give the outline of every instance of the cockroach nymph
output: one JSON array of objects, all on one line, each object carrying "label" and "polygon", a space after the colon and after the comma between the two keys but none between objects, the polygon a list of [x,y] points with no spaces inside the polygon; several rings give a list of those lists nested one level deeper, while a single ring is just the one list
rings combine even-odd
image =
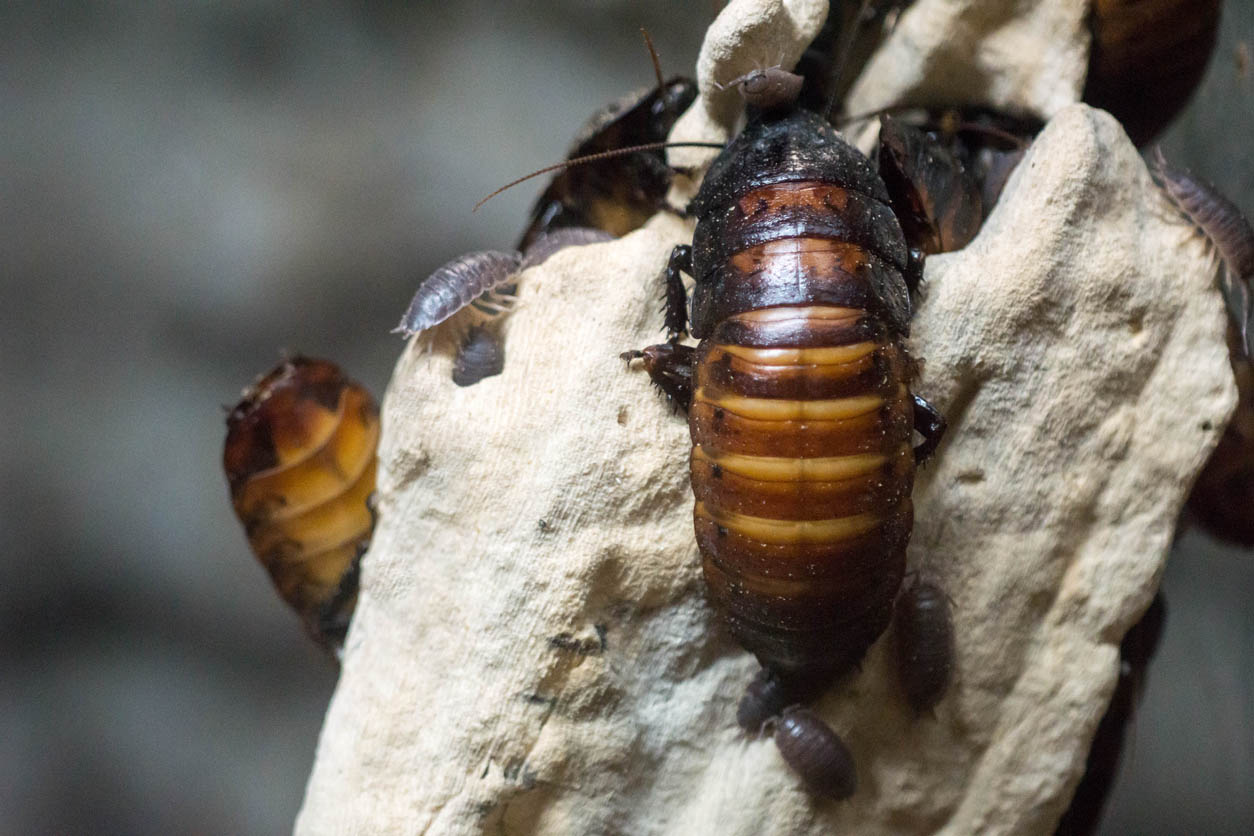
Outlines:
[{"label": "cockroach nymph", "polygon": [[916,713],[928,712],[942,698],[948,686],[953,662],[953,632],[947,596],[939,587],[926,580],[915,579],[907,582],[896,604],[895,621],[897,660],[899,675],[907,700]]},{"label": "cockroach nymph", "polygon": [[851,754],[843,742],[818,715],[808,708],[791,707],[784,710],[775,723],[774,740],[782,757],[815,795],[840,800],[851,797],[857,789],[857,771]]},{"label": "cockroach nymph", "polygon": [[[655,383],[689,413],[695,532],[710,593],[735,638],[758,658],[765,672],[750,686],[737,717],[749,731],[786,706],[813,699],[837,676],[851,669],[888,625],[905,570],[905,551],[913,520],[911,492],[916,465],[936,449],[945,425],[940,413],[908,389],[916,367],[905,347],[911,312],[909,287],[919,280],[922,253],[965,245],[978,227],[979,202],[957,163],[933,154],[895,153],[928,140],[908,125],[892,126],[881,140],[894,169],[888,182],[821,117],[789,103],[773,102],[770,108],[752,110],[748,126],[716,157],[687,212],[698,218],[692,244],[675,247],[666,269],[668,342],[635,352]],[[774,736],[786,761],[819,793],[838,799],[852,793],[857,777],[846,746],[815,714],[803,709],[787,709]],[[893,205],[910,206],[914,223],[905,234]],[[690,314],[680,272],[695,277]],[[696,348],[679,342],[690,321]],[[915,429],[925,440],[913,447]]]},{"label": "cockroach nymph", "polygon": [[310,634],[326,648],[336,650],[342,643],[357,598],[358,564],[371,538],[375,518],[368,501],[375,487],[377,445],[380,429],[378,407],[368,391],[345,376],[333,363],[305,357],[292,357],[259,379],[228,414],[223,461],[234,509],[245,529],[252,551],[268,571],[279,593],[301,616]]}]

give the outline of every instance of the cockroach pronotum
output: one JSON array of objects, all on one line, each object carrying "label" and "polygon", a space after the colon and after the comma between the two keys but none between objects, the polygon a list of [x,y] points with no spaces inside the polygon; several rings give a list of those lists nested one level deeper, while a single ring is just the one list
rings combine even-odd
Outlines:
[{"label": "cockroach pronotum", "polygon": [[907,700],[917,713],[928,711],[942,698],[948,686],[953,662],[953,636],[947,596],[941,589],[929,581],[916,579],[907,583],[896,603],[895,624],[898,671]]},{"label": "cockroach pronotum", "polygon": [[1254,230],[1235,205],[1210,184],[1167,163],[1160,150],[1155,149],[1153,171],[1173,204],[1200,230],[1219,256],[1222,274],[1222,288],[1230,316],[1229,348],[1239,396],[1237,409],[1189,497],[1189,510],[1215,535],[1245,546],[1254,545],[1254,367],[1251,360],[1250,318],[1254,315]]},{"label": "cockroach pronotum", "polygon": [[375,487],[376,451],[380,429],[378,408],[372,396],[331,362],[296,356],[281,363],[245,391],[241,401],[228,413],[224,465],[235,512],[244,526],[252,550],[269,573],[280,595],[300,614],[312,637],[333,651],[341,645],[356,601],[359,561],[371,537],[374,521],[368,500]]},{"label": "cockroach pronotum", "polygon": [[[919,154],[894,152],[920,138],[902,124],[885,130],[882,156],[893,175],[887,182],[821,116],[774,98],[715,159],[688,211],[698,219],[692,244],[675,247],[666,269],[668,342],[624,355],[642,358],[652,380],[689,415],[695,529],[707,584],[732,633],[766,670],[747,691],[737,719],[751,730],[793,703],[813,698],[838,675],[855,665],[888,624],[905,569],[905,549],[912,525],[911,491],[915,469],[938,445],[945,424],[938,412],[909,389],[915,367],[905,348],[911,311],[910,290],[921,274],[921,252],[965,246],[979,222],[978,201],[971,221],[961,200],[976,201],[974,187],[958,164],[918,167]],[[857,785],[853,764],[842,742],[816,715],[789,710],[775,733],[784,757],[811,787],[828,796],[844,797]],[[896,203],[928,217],[909,240],[892,208]],[[696,279],[689,317],[682,272]],[[945,228],[944,245],[917,233]],[[679,342],[690,321],[696,348]],[[916,428],[925,440],[915,448],[911,439]]]}]

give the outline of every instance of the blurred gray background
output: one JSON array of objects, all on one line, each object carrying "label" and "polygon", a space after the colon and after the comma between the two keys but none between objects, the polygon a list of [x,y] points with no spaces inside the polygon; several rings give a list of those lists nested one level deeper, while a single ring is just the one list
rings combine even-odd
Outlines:
[{"label": "blurred gray background", "polygon": [[[653,78],[637,29],[649,27],[668,73],[690,72],[704,29],[721,4],[554,0],[546,3],[226,0],[9,2],[0,5],[0,471],[0,833],[279,833],[290,830],[336,674],[271,590],[231,513],[219,464],[223,406],[285,349],[333,358],[379,394],[402,344],[389,333],[421,277],[463,251],[512,245],[540,184],[516,189],[471,216],[473,201],[505,181],[563,156],[571,135],[594,109]],[[1166,572],[1167,626],[1104,833],[1254,833],[1254,557],[1195,533],[1184,536]],[[1239,70],[1238,45],[1254,40],[1254,9],[1229,1],[1219,46],[1197,97],[1163,144],[1169,156],[1218,182],[1247,211],[1254,210],[1254,69]]]}]

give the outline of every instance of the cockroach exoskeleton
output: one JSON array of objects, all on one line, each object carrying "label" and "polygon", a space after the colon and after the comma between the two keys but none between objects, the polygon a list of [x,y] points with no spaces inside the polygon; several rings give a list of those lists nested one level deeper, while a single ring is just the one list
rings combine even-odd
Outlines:
[{"label": "cockroach exoskeleton", "polygon": [[1083,100],[1116,116],[1136,146],[1141,146],[1153,139],[1184,106],[1203,75],[1217,38],[1221,0],[1094,0],[1090,13],[1091,47]]},{"label": "cockroach exoskeleton", "polygon": [[244,392],[242,399],[228,414],[224,466],[235,511],[244,527],[252,550],[269,573],[279,593],[301,616],[309,633],[322,645],[334,651],[341,645],[357,598],[358,565],[373,532],[374,514],[369,502],[375,486],[377,445],[380,431],[379,410],[371,394],[328,361],[293,356],[262,377]]},{"label": "cockroach exoskeleton", "polygon": [[[552,180],[533,207],[531,220],[518,245],[525,252],[541,235],[567,227],[600,229],[617,238],[642,226],[663,205],[673,176],[661,150],[610,157],[561,170]],[[677,76],[647,91],[632,93],[595,114],[577,135],[566,160],[573,160],[626,147],[663,142],[679,116],[695,100],[697,89],[694,81]]]},{"label": "cockroach exoskeleton", "polygon": [[[742,699],[737,721],[750,732],[777,714],[776,740],[786,760],[816,792],[841,799],[854,791],[857,775],[845,744],[812,711],[783,707],[813,699],[839,675],[854,667],[888,625],[905,570],[905,551],[913,520],[911,493],[916,465],[936,448],[945,427],[939,412],[908,389],[916,366],[904,346],[912,309],[907,277],[918,274],[918,256],[970,239],[980,211],[956,205],[972,191],[959,166],[944,176],[929,163],[945,155],[913,152],[911,143],[929,140],[905,126],[882,139],[895,167],[888,182],[821,117],[802,108],[773,105],[753,112],[747,126],[715,159],[688,211],[698,219],[692,244],[675,247],[666,269],[668,342],[625,355],[640,358],[654,383],[689,413],[695,532],[711,597],[737,640],[757,657],[764,670]],[[905,233],[893,205],[909,206],[920,220]],[[696,280],[689,312],[681,271]],[[690,325],[696,348],[678,342]],[[925,440],[913,445],[915,429]]]},{"label": "cockroach exoskeleton", "polygon": [[948,598],[937,585],[917,577],[905,584],[897,601],[894,616],[898,673],[908,702],[916,713],[923,713],[933,708],[943,696],[949,685],[953,663],[953,632]]},{"label": "cockroach exoskeleton", "polygon": [[774,740],[783,759],[802,779],[813,794],[835,800],[843,800],[853,795],[857,787],[857,772],[852,755],[838,735],[811,709],[795,706],[785,709],[775,722]]}]

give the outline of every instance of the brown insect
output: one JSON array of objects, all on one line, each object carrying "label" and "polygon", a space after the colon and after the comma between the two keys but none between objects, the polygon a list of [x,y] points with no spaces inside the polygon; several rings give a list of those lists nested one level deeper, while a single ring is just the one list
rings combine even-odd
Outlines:
[{"label": "brown insect", "polygon": [[1088,73],[1082,99],[1111,113],[1122,123],[1133,142],[1139,146],[1151,140],[1180,111],[1200,81],[1216,42],[1221,0],[1094,0],[1089,21],[1092,35]]},{"label": "brown insect", "polygon": [[375,488],[376,452],[380,429],[378,408],[370,394],[327,361],[297,356],[282,362],[245,391],[241,401],[229,412],[223,460],[234,509],[245,529],[252,550],[269,573],[280,595],[300,614],[310,634],[323,645],[334,650],[342,643],[356,599],[359,561],[370,540],[374,522],[368,499]]},{"label": "brown insect", "polygon": [[[668,342],[624,355],[642,358],[652,380],[689,414],[695,530],[709,591],[735,638],[757,657],[766,672],[750,686],[737,717],[750,730],[784,707],[813,697],[857,662],[888,624],[905,569],[905,550],[912,524],[911,488],[916,465],[939,444],[945,423],[937,411],[909,390],[915,367],[904,346],[911,310],[909,291],[921,274],[920,253],[934,245],[917,236],[908,243],[893,205],[910,205],[921,214],[960,203],[955,191],[977,200],[962,167],[916,166],[917,155],[892,153],[908,126],[891,126],[882,142],[894,176],[886,182],[823,118],[785,103],[760,111],[715,160],[688,211],[698,219],[692,245],[676,246],[666,268]],[[775,736],[783,754],[808,784],[829,796],[842,797],[856,786],[852,762],[838,737],[813,714],[785,711]],[[946,211],[918,228],[962,230],[943,245],[964,246],[975,226]],[[695,277],[690,330],[702,342],[695,348],[678,342],[689,322],[682,271]],[[916,428],[925,440],[915,448],[911,439]]]}]

